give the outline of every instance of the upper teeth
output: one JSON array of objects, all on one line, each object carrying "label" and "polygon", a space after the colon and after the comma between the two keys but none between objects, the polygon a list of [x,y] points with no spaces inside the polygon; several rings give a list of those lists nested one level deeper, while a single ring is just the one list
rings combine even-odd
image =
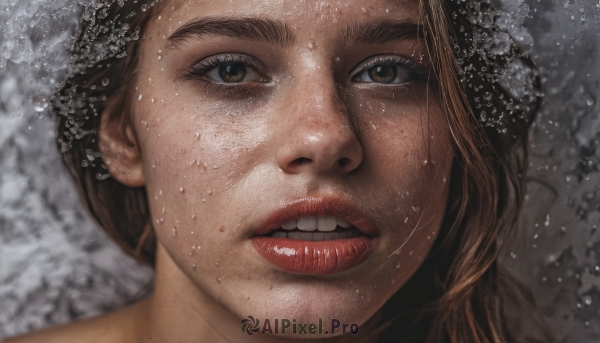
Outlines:
[{"label": "upper teeth", "polygon": [[296,229],[303,231],[314,231],[316,230],[325,232],[334,231],[338,225],[344,228],[349,228],[352,224],[344,220],[337,218],[333,216],[305,216],[299,218],[290,220],[283,223],[281,227],[286,230],[291,230]]}]

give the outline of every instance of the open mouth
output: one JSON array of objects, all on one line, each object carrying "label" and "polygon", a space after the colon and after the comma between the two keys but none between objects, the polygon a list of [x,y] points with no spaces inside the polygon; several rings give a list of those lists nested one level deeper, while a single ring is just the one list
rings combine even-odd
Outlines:
[{"label": "open mouth", "polygon": [[266,236],[274,238],[286,238],[294,240],[317,241],[323,241],[353,238],[362,236],[361,232],[349,222],[334,216],[306,216],[290,220],[283,223],[280,228],[266,234]]},{"label": "open mouth", "polygon": [[372,220],[358,208],[338,197],[327,197],[302,199],[287,205],[274,212],[256,229],[252,238],[252,243],[258,253],[276,267],[294,273],[320,275],[339,273],[357,266],[366,260],[376,247],[379,232]]}]

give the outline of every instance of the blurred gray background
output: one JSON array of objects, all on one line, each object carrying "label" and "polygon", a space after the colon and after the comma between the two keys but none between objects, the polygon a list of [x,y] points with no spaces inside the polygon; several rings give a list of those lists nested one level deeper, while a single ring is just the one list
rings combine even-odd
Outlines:
[{"label": "blurred gray background", "polygon": [[[55,146],[54,126],[44,105],[58,79],[65,69],[67,59],[63,46],[79,20],[79,4],[87,4],[88,0],[0,0],[0,156],[0,337],[5,337],[98,314],[136,301],[145,295],[152,280],[152,271],[128,258],[97,228],[80,205],[71,183],[61,166]],[[534,126],[527,198],[517,239],[508,243],[504,251],[505,264],[527,285],[532,288],[541,309],[557,335],[567,342],[587,343],[600,341],[600,172],[600,120],[598,103],[600,82],[600,0],[495,0],[503,25],[537,64],[544,82],[545,96],[543,109]]]}]

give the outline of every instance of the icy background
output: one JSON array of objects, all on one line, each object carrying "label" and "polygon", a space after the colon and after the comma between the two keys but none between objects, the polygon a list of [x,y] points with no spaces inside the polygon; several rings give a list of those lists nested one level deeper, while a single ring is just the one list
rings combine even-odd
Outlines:
[{"label": "icy background", "polygon": [[[76,4],[85,4],[89,0],[0,0],[0,338],[97,314],[137,301],[148,292],[152,279],[152,271],[127,258],[89,219],[60,163],[54,140],[54,125],[45,106],[67,58],[62,46],[80,19]],[[536,121],[532,142],[529,189],[519,237],[505,248],[506,265],[526,284],[532,288],[542,311],[557,334],[567,342],[586,343],[600,341],[600,197],[600,122],[598,105],[600,81],[600,0],[494,0],[501,5],[501,24],[535,60],[542,74],[546,94],[543,111]]]}]

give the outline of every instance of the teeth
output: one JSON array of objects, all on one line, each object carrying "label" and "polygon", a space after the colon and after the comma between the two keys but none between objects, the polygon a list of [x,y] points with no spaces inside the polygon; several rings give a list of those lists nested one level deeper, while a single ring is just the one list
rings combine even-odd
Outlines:
[{"label": "teeth", "polygon": [[302,231],[314,231],[317,229],[318,217],[316,216],[304,216],[306,217],[302,217],[298,218],[297,223],[297,228]]},{"label": "teeth", "polygon": [[323,234],[323,240],[331,240],[335,239],[335,233],[331,232],[326,232],[324,233]]},{"label": "teeth", "polygon": [[297,224],[297,220],[296,219],[292,219],[292,220],[287,221],[282,224],[281,227],[286,230],[291,230],[295,229]]},{"label": "teeth", "polygon": [[327,232],[335,230],[337,226],[337,222],[336,217],[330,216],[318,216],[318,230],[320,231]]},{"label": "teeth", "polygon": [[338,239],[344,239],[356,237],[361,236],[361,233],[355,228],[350,229],[350,230],[342,232],[306,232],[298,231],[288,232],[276,230],[269,235],[274,238],[285,238],[298,240],[315,241],[324,241]]},{"label": "teeth", "polygon": [[352,224],[344,220],[338,218],[337,221],[337,225],[338,225],[344,228],[349,228]]},{"label": "teeth", "polygon": [[275,230],[272,234],[272,237],[277,238],[286,238],[287,236],[286,232],[276,231]]},{"label": "teeth", "polygon": [[285,222],[281,224],[281,228],[285,230],[292,230],[296,229],[303,231],[313,231],[317,230],[321,232],[330,232],[335,230],[337,226],[344,228],[350,228],[352,224],[344,220],[337,218],[333,216],[305,216],[299,218],[290,220]]}]

